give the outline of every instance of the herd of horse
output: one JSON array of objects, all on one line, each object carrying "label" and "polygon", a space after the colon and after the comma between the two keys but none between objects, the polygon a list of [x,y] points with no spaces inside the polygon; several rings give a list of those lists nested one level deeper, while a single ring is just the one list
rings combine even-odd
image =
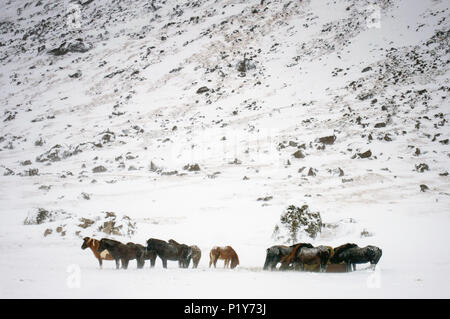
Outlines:
[{"label": "herd of horse", "polygon": [[[370,263],[373,271],[382,255],[382,250],[375,246],[358,247],[355,243],[348,243],[334,248],[322,245],[315,247],[309,243],[298,243],[290,246],[280,245],[272,246],[266,250],[266,257],[263,270],[276,270],[279,263],[279,270],[287,270],[291,269],[304,271],[317,269],[321,272],[346,272],[356,270],[356,264]],[[146,260],[150,260],[150,267],[154,267],[157,256],[161,259],[163,268],[167,268],[167,261],[177,261],[180,268],[188,268],[192,259],[193,268],[197,268],[201,257],[201,251],[198,246],[182,244],[172,239],[168,241],[152,238],[148,239],[146,246],[130,242],[125,244],[115,240],[104,238],[99,240],[86,236],[83,240],[82,249],[90,248],[97,259],[101,269],[103,260],[114,260],[117,268],[127,269],[130,260],[136,260],[138,269],[143,269]],[[230,246],[220,247],[215,245],[209,253],[210,258],[209,267],[216,266],[218,259],[224,260],[224,267],[233,269],[239,265],[239,258],[235,250]]]}]

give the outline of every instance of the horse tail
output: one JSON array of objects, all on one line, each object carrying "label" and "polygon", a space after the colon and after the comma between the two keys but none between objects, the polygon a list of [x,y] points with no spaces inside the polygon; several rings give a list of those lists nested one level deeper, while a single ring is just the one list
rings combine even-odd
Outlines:
[{"label": "horse tail", "polygon": [[237,254],[234,250],[231,257],[231,269],[235,268],[238,264],[239,266],[239,259]]},{"label": "horse tail", "polygon": [[216,260],[216,251],[214,247],[213,250],[212,248],[209,255],[210,257],[209,267],[211,267],[211,266]]}]

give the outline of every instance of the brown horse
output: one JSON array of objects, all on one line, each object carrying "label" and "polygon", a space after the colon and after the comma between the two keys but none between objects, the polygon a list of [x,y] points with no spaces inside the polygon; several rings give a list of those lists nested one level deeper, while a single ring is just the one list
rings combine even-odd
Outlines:
[{"label": "brown horse", "polygon": [[290,268],[289,266],[295,262],[296,261],[296,257],[299,250],[300,249],[305,247],[306,248],[314,248],[312,247],[314,246],[309,243],[298,243],[290,246],[291,250],[290,253],[287,254],[282,257],[280,261],[281,265],[279,269],[282,270],[286,270]]},{"label": "brown horse", "polygon": [[92,251],[97,259],[98,259],[100,268],[102,268],[102,260],[115,260],[107,250],[105,250],[101,253],[98,253],[99,244],[99,240],[93,239],[95,238],[86,237],[83,239],[83,243],[81,247],[83,250],[89,247]]},{"label": "brown horse", "polygon": [[297,254],[295,256],[294,262],[296,266],[298,265],[300,266],[300,270],[305,271],[305,265],[319,265],[319,272],[325,272],[326,270],[327,264],[331,255],[332,251],[332,247],[324,246],[317,246],[319,247],[310,248],[302,247],[301,249],[297,250]]},{"label": "brown horse", "polygon": [[[218,259],[223,259],[224,261],[224,268],[231,267],[229,268],[234,269],[238,264],[239,266],[239,259],[237,254],[231,246],[220,247],[216,246],[211,249],[210,254],[210,259],[209,266],[210,268],[213,264],[215,268]],[[231,266],[230,264],[231,261]]]}]

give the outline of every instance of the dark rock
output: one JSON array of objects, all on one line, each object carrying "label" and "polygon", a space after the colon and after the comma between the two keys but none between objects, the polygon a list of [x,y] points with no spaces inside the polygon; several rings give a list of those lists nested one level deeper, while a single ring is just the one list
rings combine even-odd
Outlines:
[{"label": "dark rock", "polygon": [[200,168],[198,164],[192,164],[194,165],[188,164],[183,167],[184,170],[193,171],[200,171]]},{"label": "dark rock", "polygon": [[29,160],[26,160],[20,163],[23,167],[24,166],[31,165],[33,163]]},{"label": "dark rock", "polygon": [[373,127],[377,128],[381,128],[386,127],[386,123],[382,122],[375,124],[375,126]]},{"label": "dark rock", "polygon": [[317,170],[312,168],[312,166],[309,170],[307,175],[310,176],[316,176],[316,174]]},{"label": "dark rock", "polygon": [[76,39],[76,40],[69,42],[64,42],[57,48],[48,51],[48,53],[55,56],[59,56],[64,55],[70,52],[75,52],[84,53],[88,51],[93,48],[92,44],[88,44],[84,43],[82,39]]},{"label": "dark rock", "polygon": [[424,192],[430,189],[429,188],[427,185],[423,184],[421,184],[420,187],[421,192]]},{"label": "dark rock", "polygon": [[416,172],[417,171],[421,173],[425,172],[423,171],[427,171],[429,170],[429,166],[428,165],[424,163],[419,163],[421,164],[415,165]]},{"label": "dark rock", "polygon": [[331,145],[334,144],[335,140],[336,140],[336,136],[334,135],[332,136],[328,136],[319,138],[319,142],[327,145]]},{"label": "dark rock", "polygon": [[368,158],[372,156],[372,154],[370,150],[367,151],[363,153],[358,153],[358,156],[361,158]]},{"label": "dark rock", "polygon": [[296,158],[305,158],[305,156],[303,152],[299,149],[299,151],[298,149],[295,153],[291,154]]},{"label": "dark rock", "polygon": [[196,91],[197,94],[201,94],[209,91],[209,88],[205,86],[201,87]]},{"label": "dark rock", "polygon": [[98,166],[92,169],[93,173],[98,173],[105,172],[108,170],[105,167],[100,165],[101,166]]},{"label": "dark rock", "polygon": [[360,72],[364,73],[372,70],[373,69],[369,66],[367,67],[366,67]]},{"label": "dark rock", "polygon": [[79,70],[73,74],[69,75],[70,78],[80,78],[82,76],[82,72]]}]

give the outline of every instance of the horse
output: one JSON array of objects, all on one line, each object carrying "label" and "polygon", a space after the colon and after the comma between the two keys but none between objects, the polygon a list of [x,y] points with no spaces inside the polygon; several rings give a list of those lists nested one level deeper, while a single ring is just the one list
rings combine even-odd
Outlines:
[{"label": "horse", "polygon": [[358,245],[353,243],[347,243],[345,244],[344,244],[334,248],[334,256],[331,257],[330,260],[331,263],[338,263],[336,259],[337,256],[342,252],[350,248],[358,247]]},{"label": "horse", "polygon": [[99,243],[98,252],[100,255],[103,251],[108,250],[111,255],[116,263],[116,269],[119,269],[119,260],[122,264],[122,269],[127,269],[129,260],[137,259],[137,262],[137,267],[141,269],[143,265],[142,261],[136,258],[140,255],[140,248],[133,243],[124,244],[118,241],[106,238],[102,238]]},{"label": "horse", "polygon": [[145,246],[138,244],[135,245],[138,246],[139,250],[137,255],[137,259],[140,264],[142,269],[145,263],[145,260],[150,260],[150,267],[152,267],[152,269],[155,265],[157,255],[156,254],[154,251],[149,251]]},{"label": "horse", "polygon": [[[216,269],[216,264],[218,259],[223,259],[224,261],[224,268],[231,267],[229,268],[234,269],[238,264],[239,266],[239,259],[237,254],[234,249],[230,246],[221,247],[215,246],[211,249],[210,254],[210,259],[209,266],[210,268],[212,264]],[[231,261],[231,266],[230,264]]]},{"label": "horse", "polygon": [[201,251],[199,247],[195,245],[191,245],[190,247],[192,251],[192,254],[190,259],[189,259],[188,266],[190,262],[190,260],[192,258],[193,264],[193,268],[197,268],[201,257]]},{"label": "horse", "polygon": [[266,257],[265,262],[263,268],[265,270],[274,270],[283,257],[291,253],[294,246],[276,245],[266,249]]},{"label": "horse", "polygon": [[177,246],[179,256],[178,263],[180,268],[188,268],[190,261],[192,253],[192,248],[188,246],[185,244],[181,244],[172,239],[171,238],[168,242],[173,245]]},{"label": "horse", "polygon": [[347,264],[347,271],[351,271],[352,266],[354,271],[356,270],[356,264],[361,264],[365,263],[370,262],[372,270],[375,270],[376,266],[382,255],[382,250],[378,247],[370,245],[362,248],[358,247],[353,247],[342,250],[338,252],[335,251],[335,255],[333,257],[333,262],[337,263],[344,262]]},{"label": "horse", "polygon": [[163,268],[167,268],[167,260],[177,261],[182,262],[178,265],[187,265],[187,260],[190,256],[189,251],[186,247],[180,247],[175,244],[167,242],[163,240],[151,238],[147,241],[147,251],[155,252],[158,257],[162,260]]},{"label": "horse", "polygon": [[299,243],[292,245],[288,248],[290,248],[290,252],[282,257],[281,256],[280,262],[281,264],[279,269],[281,270],[285,270],[289,269],[289,265],[293,263],[294,263],[296,256],[298,250],[304,247],[307,248],[311,248],[315,247],[312,244],[308,243]]},{"label": "horse", "polygon": [[319,272],[325,272],[326,270],[327,264],[332,253],[333,248],[326,246],[320,246],[312,248],[304,247],[297,250],[294,258],[294,262],[300,266],[300,270],[305,271],[305,265],[315,265],[319,264]]},{"label": "horse", "polygon": [[83,239],[83,243],[81,247],[84,250],[89,247],[93,253],[96,258],[97,258],[99,263],[100,269],[102,269],[102,261],[105,260],[115,260],[107,250],[104,250],[101,254],[97,252],[99,245],[99,240],[90,237],[86,237]]}]

